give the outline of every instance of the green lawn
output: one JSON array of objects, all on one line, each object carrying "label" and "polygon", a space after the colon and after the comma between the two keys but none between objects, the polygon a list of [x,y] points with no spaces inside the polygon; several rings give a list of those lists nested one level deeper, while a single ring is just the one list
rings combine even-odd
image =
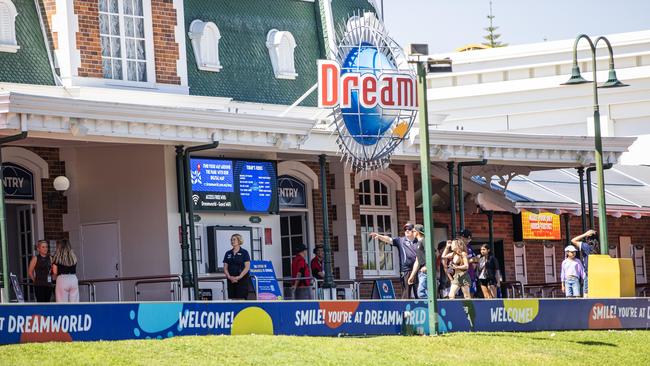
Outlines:
[{"label": "green lawn", "polygon": [[577,331],[567,332],[450,334],[436,337],[398,337],[344,338],[265,336],[222,336],[178,337],[162,340],[142,340],[111,342],[50,343],[0,346],[0,365],[84,365],[88,364],[107,365],[201,365],[206,364],[241,365],[372,365],[469,364],[477,365],[492,364],[505,364],[509,365],[534,364],[650,365],[650,331]]}]

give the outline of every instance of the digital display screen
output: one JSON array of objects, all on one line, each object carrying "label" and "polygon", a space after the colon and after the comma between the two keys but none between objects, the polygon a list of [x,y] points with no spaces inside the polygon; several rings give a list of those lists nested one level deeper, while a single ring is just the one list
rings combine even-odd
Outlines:
[{"label": "digital display screen", "polygon": [[192,189],[192,203],[195,211],[222,211],[268,213],[278,213],[277,175],[276,163],[272,161],[200,158],[191,158],[190,163],[190,170]]}]

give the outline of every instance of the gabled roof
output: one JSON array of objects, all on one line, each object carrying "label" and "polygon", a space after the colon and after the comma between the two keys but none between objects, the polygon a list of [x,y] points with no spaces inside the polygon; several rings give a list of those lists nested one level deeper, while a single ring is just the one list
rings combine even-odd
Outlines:
[{"label": "gabled roof", "polygon": [[0,82],[9,82],[31,84],[50,85],[54,85],[53,73],[49,61],[43,33],[36,8],[34,0],[12,0],[16,8],[18,14],[15,19],[16,27],[16,38],[19,48],[16,53],[0,52]]},{"label": "gabled roof", "polygon": [[[214,22],[220,30],[219,54],[220,62],[223,67],[219,72],[198,71],[190,39],[186,39],[187,51],[188,82],[191,95],[228,97],[240,101],[291,105],[317,81],[316,60],[321,56],[321,45],[318,32],[316,5],[311,2],[288,0],[277,0],[273,1],[259,0],[234,1],[229,0],[185,0],[185,21],[187,30],[194,19]],[[266,43],[267,32],[272,29],[291,32],[296,42],[295,55],[295,70],[298,75],[295,80],[275,79]],[[316,105],[316,97],[312,94],[302,105]]]},{"label": "gabled roof", "polygon": [[[317,81],[316,62],[325,55],[323,35],[325,16],[321,8],[321,0],[316,2],[288,0],[249,0],[243,1],[221,0],[185,0],[185,21],[187,30],[194,19],[214,22],[220,30],[219,54],[220,62],[223,67],[218,73],[198,70],[190,39],[186,39],[187,53],[188,81],[191,95],[228,97],[237,101],[291,105],[312,87]],[[265,43],[267,34],[272,29],[291,32],[297,45],[295,49],[295,70],[298,75],[295,80],[276,79]],[[350,16],[363,10],[373,11],[372,5],[366,0],[333,0],[331,4],[335,30],[345,25]],[[316,96],[314,92],[299,104],[309,106],[316,106]]]}]

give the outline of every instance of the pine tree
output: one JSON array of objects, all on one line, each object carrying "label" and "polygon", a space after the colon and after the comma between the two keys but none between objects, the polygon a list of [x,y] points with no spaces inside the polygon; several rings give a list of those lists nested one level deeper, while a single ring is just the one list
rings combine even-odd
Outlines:
[{"label": "pine tree", "polygon": [[490,1],[490,12],[487,17],[489,20],[489,27],[483,29],[489,33],[487,35],[482,37],[487,41],[482,44],[493,48],[500,47],[504,47],[508,45],[507,43],[503,43],[498,40],[501,36],[500,34],[496,33],[496,29],[500,28],[493,25],[493,19],[496,17],[492,13],[492,1]]}]

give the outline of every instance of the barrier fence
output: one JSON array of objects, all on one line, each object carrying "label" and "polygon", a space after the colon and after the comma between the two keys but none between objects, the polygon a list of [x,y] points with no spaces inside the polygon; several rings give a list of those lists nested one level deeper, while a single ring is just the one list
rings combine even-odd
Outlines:
[{"label": "barrier fence", "polygon": [[[407,335],[424,334],[428,329],[427,303],[423,301],[399,300],[367,301],[276,301],[174,302],[47,304],[0,304],[0,344],[51,341],[81,341],[164,338],[175,336],[229,334],[263,334],[321,336]],[[438,304],[438,328],[440,332],[581,330],[586,329],[648,329],[650,325],[650,298],[627,298],[623,299],[507,299],[485,300],[441,300]]]},{"label": "barrier fence", "polygon": [[[169,289],[164,291],[168,291],[170,296],[166,298],[175,301],[182,301],[182,277],[178,274],[170,274],[166,275],[138,276],[79,280],[79,286],[85,288],[88,302],[97,302],[97,284],[113,283],[117,286],[116,298],[104,300],[122,302],[126,283],[133,283],[134,301],[141,301],[142,287],[154,284],[169,284]],[[564,298],[560,282],[521,284],[520,281],[502,281],[500,288],[502,298]],[[366,289],[365,293],[371,293],[376,279],[338,279],[334,281],[338,288],[348,288],[350,296],[339,296],[339,299],[362,300],[362,286]],[[323,280],[312,277],[306,278],[283,277],[275,279],[280,283],[284,299],[293,299],[291,295],[285,292],[290,286],[284,284],[297,280],[310,280],[310,291],[312,299],[324,300],[322,289]],[[199,283],[215,283],[219,285],[217,289],[221,294],[221,299],[227,299],[227,280],[223,274],[198,277]],[[645,284],[636,284],[636,296],[643,297],[650,295],[650,286]],[[395,294],[398,299],[402,289],[399,283],[399,277],[382,277],[381,280],[389,280],[396,284]],[[251,276],[251,280],[254,285],[255,296],[253,300],[258,298],[257,285],[257,280],[256,276]],[[32,282],[23,282],[19,284],[28,287],[34,286]]]}]

